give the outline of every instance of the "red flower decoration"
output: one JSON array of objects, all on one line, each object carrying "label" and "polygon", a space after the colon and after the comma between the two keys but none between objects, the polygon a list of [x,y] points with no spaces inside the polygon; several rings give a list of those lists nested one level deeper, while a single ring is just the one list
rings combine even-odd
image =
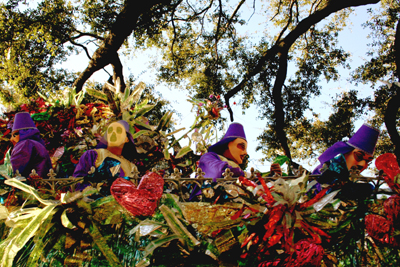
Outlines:
[{"label": "red flower decoration", "polygon": [[376,168],[380,170],[383,170],[387,175],[388,176],[384,176],[385,181],[391,189],[397,193],[398,194],[400,194],[400,184],[394,182],[395,177],[400,173],[400,169],[398,165],[397,160],[395,155],[391,153],[386,153],[382,155],[381,155],[376,159],[375,164]]}]

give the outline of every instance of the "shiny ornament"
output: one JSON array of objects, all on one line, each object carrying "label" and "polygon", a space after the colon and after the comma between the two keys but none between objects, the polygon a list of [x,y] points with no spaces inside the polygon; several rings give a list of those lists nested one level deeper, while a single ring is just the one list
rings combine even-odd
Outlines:
[{"label": "shiny ornament", "polygon": [[155,173],[150,172],[143,176],[140,183],[138,187],[133,183],[129,181],[122,178],[119,178],[114,181],[111,187],[111,193],[118,203],[131,213],[134,216],[151,216],[154,212],[162,195],[164,182],[163,178],[159,175]]}]

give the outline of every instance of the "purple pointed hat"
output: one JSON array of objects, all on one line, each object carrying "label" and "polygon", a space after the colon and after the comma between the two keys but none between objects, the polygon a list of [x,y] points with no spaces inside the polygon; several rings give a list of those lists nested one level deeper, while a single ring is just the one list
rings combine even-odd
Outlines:
[{"label": "purple pointed hat", "polygon": [[208,148],[208,151],[211,152],[219,153],[223,152],[222,149],[226,148],[226,145],[230,142],[238,138],[239,138],[243,139],[247,141],[246,138],[243,125],[239,123],[231,123],[227,131],[221,140]]},{"label": "purple pointed hat", "polygon": [[37,129],[37,128],[29,113],[27,112],[20,112],[15,115],[12,131],[28,129]]},{"label": "purple pointed hat", "polygon": [[374,154],[375,148],[380,132],[378,129],[373,128],[373,127],[366,124],[363,124],[355,134],[351,137],[347,143],[347,144],[364,152],[372,156]]}]

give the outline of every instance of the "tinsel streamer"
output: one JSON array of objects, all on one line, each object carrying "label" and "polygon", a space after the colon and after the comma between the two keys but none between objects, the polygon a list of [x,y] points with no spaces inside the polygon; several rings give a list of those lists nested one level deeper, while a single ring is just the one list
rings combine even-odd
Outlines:
[{"label": "tinsel streamer", "polygon": [[27,264],[27,266],[35,266],[40,259],[41,256],[44,255],[43,251],[44,251],[46,244],[45,239],[49,238],[47,237],[46,236],[49,231],[54,225],[55,224],[51,222],[53,218],[47,218],[40,227],[35,236],[33,240],[35,244],[33,249],[29,254],[29,258]]},{"label": "tinsel streamer", "polygon": [[400,228],[400,196],[398,195],[393,195],[387,199],[384,203],[384,209],[387,215],[387,217],[393,224],[396,228]]},{"label": "tinsel streamer", "polygon": [[[97,246],[105,257],[110,265],[110,266],[115,267],[123,267],[123,266],[116,255],[114,253],[111,248],[107,245],[107,243],[105,239],[101,234],[98,228],[94,222],[92,221],[89,227],[89,231],[91,238],[92,236],[93,241]],[[88,215],[89,219],[92,217]]]},{"label": "tinsel streamer", "polygon": [[152,254],[155,249],[164,245],[175,239],[179,239],[179,236],[175,234],[167,236],[166,236],[150,242],[146,247],[143,252],[143,257],[145,258]]},{"label": "tinsel streamer", "polygon": [[200,242],[196,239],[193,236],[183,225],[179,220],[167,206],[163,204],[159,208],[159,209],[163,215],[167,223],[170,227],[173,232],[179,236],[182,243],[185,243],[191,248],[200,244]]},{"label": "tinsel streamer", "polygon": [[375,165],[377,169],[382,170],[388,175],[384,177],[384,181],[388,184],[390,188],[398,194],[400,194],[400,184],[395,181],[396,175],[400,174],[400,169],[398,165],[397,160],[395,155],[391,153],[386,153],[384,154],[379,156],[375,161]]},{"label": "tinsel streamer", "polygon": [[268,222],[264,225],[264,227],[267,231],[264,236],[263,239],[263,241],[267,241],[268,238],[272,235],[275,230],[276,226],[280,220],[281,220],[285,210],[286,210],[286,206],[282,205],[277,205],[279,206],[275,206],[270,213],[270,214]]},{"label": "tinsel streamer", "polygon": [[295,245],[295,250],[288,260],[285,266],[290,267],[315,266],[320,266],[324,254],[324,250],[322,246],[314,243],[309,240],[299,240]]},{"label": "tinsel streamer", "polygon": [[330,188],[331,187],[328,187],[319,192],[318,194],[308,201],[300,204],[299,209],[300,207],[300,210],[311,206],[318,202],[320,199],[324,197],[326,193]]},{"label": "tinsel streamer", "polygon": [[265,193],[266,193],[267,197],[267,203],[272,206],[276,201],[275,202],[274,198],[271,193],[268,187],[265,182],[260,173],[257,173],[257,177],[263,188]]},{"label": "tinsel streamer", "polygon": [[[33,218],[26,227],[15,236],[9,243],[7,241],[7,239],[0,243],[0,254],[2,261],[2,265],[6,267],[9,266],[11,267],[15,256],[29,240],[32,236],[33,237],[45,219],[52,215],[54,210],[58,205],[49,205],[42,209],[41,213]],[[2,244],[4,242],[8,243],[6,247],[3,247]],[[13,228],[14,232],[17,228]]]},{"label": "tinsel streamer", "polygon": [[392,222],[383,217],[379,215],[372,214],[368,214],[365,218],[365,225],[367,233],[373,238],[383,243],[389,244],[391,241],[390,239]]}]

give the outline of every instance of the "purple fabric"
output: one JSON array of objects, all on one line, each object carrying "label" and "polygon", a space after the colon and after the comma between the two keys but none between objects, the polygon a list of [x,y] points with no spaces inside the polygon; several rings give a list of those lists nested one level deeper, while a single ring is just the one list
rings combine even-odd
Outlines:
[{"label": "purple fabric", "polygon": [[200,160],[199,161],[199,166],[205,174],[204,177],[207,178],[213,178],[214,183],[216,180],[216,178],[220,178],[222,177],[222,173],[225,172],[225,169],[228,168],[233,172],[233,176],[236,177],[240,176],[244,176],[244,172],[238,167],[232,167],[228,162],[224,161],[222,161],[217,153],[212,152],[208,152],[201,156]]},{"label": "purple fabric", "polygon": [[[87,176],[90,169],[93,165],[95,168],[95,163],[98,156],[97,152],[94,150],[88,150],[81,156],[77,165],[75,168],[73,175],[75,177],[82,177]],[[122,168],[120,170],[120,175],[121,177],[125,176],[125,174]]]},{"label": "purple fabric", "polygon": [[320,161],[320,165],[317,166],[312,173],[313,175],[321,174],[320,170],[325,162],[327,162],[332,159],[339,154],[343,154],[343,155],[355,149],[355,148],[349,145],[345,142],[339,141],[341,142],[337,142],[326,150],[324,153],[322,153],[318,159]]},{"label": "purple fabric", "polygon": [[98,155],[96,151],[94,150],[88,150],[81,156],[77,165],[75,168],[73,175],[75,177],[83,177],[87,175],[90,170],[91,166],[94,166]]},{"label": "purple fabric", "polygon": [[19,130],[19,137],[20,137],[19,141],[28,140],[28,139],[36,141],[40,143],[44,146],[45,146],[45,142],[43,140],[40,136],[40,133],[38,129],[22,129],[24,130]]},{"label": "purple fabric", "polygon": [[327,162],[332,159],[339,154],[343,154],[344,155],[349,152],[355,149],[358,149],[372,156],[374,152],[378,137],[380,132],[376,129],[364,123],[351,138],[346,142],[341,141],[337,142],[325,151],[318,159],[320,161],[320,165],[317,166],[311,174],[321,174],[320,170],[325,162]]},{"label": "purple fabric", "polygon": [[48,152],[44,145],[37,141],[29,139],[25,139],[18,142],[12,150],[10,159],[14,173],[17,169],[23,177],[28,177],[32,170],[35,169],[38,175],[43,178],[48,178],[47,175],[49,171],[52,167],[50,157]]}]

